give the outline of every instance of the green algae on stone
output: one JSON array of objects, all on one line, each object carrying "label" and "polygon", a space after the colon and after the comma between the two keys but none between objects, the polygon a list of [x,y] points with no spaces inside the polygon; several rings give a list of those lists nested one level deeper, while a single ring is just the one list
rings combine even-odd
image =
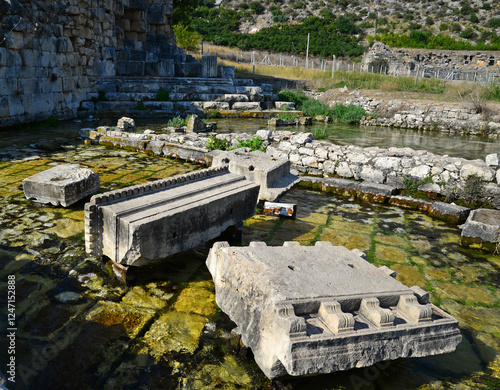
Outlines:
[{"label": "green algae on stone", "polygon": [[153,296],[147,293],[143,288],[139,286],[134,286],[122,299],[123,303],[138,307],[151,308],[149,309],[158,310],[164,308],[167,304],[166,300]]},{"label": "green algae on stone", "polygon": [[251,378],[239,364],[233,356],[227,355],[220,364],[209,364],[202,367],[198,372],[194,373],[193,377],[188,379],[189,387],[200,390],[227,389],[233,389],[239,387],[249,388],[253,387]]},{"label": "green algae on stone", "polygon": [[438,292],[442,298],[449,297],[463,302],[467,302],[473,305],[478,303],[488,305],[496,305],[497,300],[488,289],[482,286],[476,286],[472,287],[462,284],[450,283],[435,281],[431,282],[435,287],[435,292]]},{"label": "green algae on stone", "polygon": [[402,249],[398,247],[384,245],[380,244],[376,244],[375,249],[375,256],[380,260],[389,262],[406,263],[407,261],[407,256],[406,252]]},{"label": "green algae on stone", "polygon": [[56,234],[62,238],[68,238],[74,236],[83,232],[84,228],[84,224],[80,221],[75,221],[71,219],[62,219],[60,220],[56,220],[54,226],[46,230],[47,233]]},{"label": "green algae on stone", "polygon": [[370,249],[370,238],[368,235],[360,234],[327,228],[324,228],[319,238],[320,241],[330,241],[334,245],[345,246],[348,250],[358,249],[365,252]]},{"label": "green algae on stone", "polygon": [[385,244],[386,245],[395,246],[400,248],[404,248],[408,246],[408,241],[404,238],[397,235],[388,235],[384,234],[378,233],[374,236],[374,240],[379,243]]},{"label": "green algae on stone", "polygon": [[351,232],[365,234],[370,234],[373,230],[373,226],[370,224],[354,222],[342,221],[335,221],[335,220],[330,223],[329,227],[333,229]]},{"label": "green algae on stone", "polygon": [[95,322],[108,327],[112,327],[114,326],[122,328],[127,335],[131,338],[135,337],[142,331],[145,326],[153,317],[156,311],[145,307],[138,307],[121,303],[105,301],[106,302],[101,301],[96,304],[86,316],[86,320]]},{"label": "green algae on stone", "polygon": [[425,289],[427,286],[427,282],[420,273],[415,267],[398,264],[394,264],[389,267],[398,273],[396,279],[400,282],[409,287],[417,285]]},{"label": "green algae on stone", "polygon": [[177,299],[174,305],[174,309],[180,312],[197,314],[203,316],[210,316],[216,314],[215,296],[213,289],[213,281],[203,281],[201,282],[193,282],[189,284],[189,286],[183,289]]},{"label": "green algae on stone", "polygon": [[[450,273],[443,269],[431,267],[429,267],[424,269],[425,276],[426,276],[432,279],[443,280],[451,280],[451,276]],[[411,259],[414,260],[414,258]]]},{"label": "green algae on stone", "polygon": [[421,252],[427,252],[432,248],[432,244],[429,241],[429,240],[424,237],[420,237],[410,236],[410,242],[412,246],[416,249]]},{"label": "green algae on stone", "polygon": [[199,315],[175,311],[169,311],[156,320],[144,337],[144,342],[148,345],[151,355],[157,359],[159,359],[167,353],[172,352],[184,352],[193,353],[198,347],[200,338],[204,327],[207,322],[207,318]]}]

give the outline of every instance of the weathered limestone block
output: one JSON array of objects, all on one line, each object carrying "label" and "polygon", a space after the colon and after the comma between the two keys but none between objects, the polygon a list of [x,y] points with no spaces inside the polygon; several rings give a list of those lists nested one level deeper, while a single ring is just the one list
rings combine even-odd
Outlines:
[{"label": "weathered limestone block", "polygon": [[119,119],[117,123],[117,130],[124,131],[131,131],[135,129],[135,120],[131,118],[127,117],[123,117]]},{"label": "weathered limestone block", "polygon": [[100,187],[100,179],[98,175],[89,169],[80,167],[73,164],[65,164],[51,168],[47,170],[31,176],[23,180],[23,187],[24,193],[27,199],[32,199],[37,202],[42,203],[49,203],[56,206],[59,205],[66,207],[98,191]]},{"label": "weathered limestone block", "polygon": [[269,247],[263,242],[252,242],[249,247],[230,247],[227,242],[217,242],[212,248],[207,259],[207,266],[214,280],[217,304],[237,325],[244,344],[252,349],[256,362],[269,378],[312,375],[369,366],[379,361],[396,359],[402,357],[420,357],[453,351],[462,338],[456,320],[445,312],[428,302],[428,296],[418,287],[410,289],[393,278],[389,269],[378,269],[354,252],[327,242],[318,242],[315,247],[301,245],[296,242],[285,242],[282,247]]},{"label": "weathered limestone block", "polygon": [[216,78],[217,76],[217,56],[213,55],[215,56],[204,55],[203,57],[202,55],[201,68],[201,77],[206,78]]},{"label": "weathered limestone block", "polygon": [[496,168],[500,166],[500,161],[499,157],[497,153],[493,153],[495,154],[490,154],[486,156],[485,160],[486,164],[487,165],[491,167]]},{"label": "weathered limestone block", "polygon": [[189,119],[187,124],[186,127],[186,131],[191,132],[202,132],[206,131],[206,127],[204,123],[198,116],[199,115],[192,115]]},{"label": "weathered limestone block", "polygon": [[283,110],[295,110],[295,103],[291,102],[277,101],[273,104],[275,104],[276,109]]},{"label": "weathered limestone block", "polygon": [[233,110],[250,111],[261,111],[261,107],[259,102],[237,102],[233,103],[232,108]]},{"label": "weathered limestone block", "polygon": [[460,244],[464,246],[476,246],[493,252],[500,243],[500,210],[480,209],[475,210],[471,211],[465,223],[459,226],[462,230]]},{"label": "weathered limestone block", "polygon": [[219,102],[214,101],[210,102],[203,102],[203,109],[207,109],[224,110],[229,110],[230,108],[229,103],[225,102]]},{"label": "weathered limestone block", "polygon": [[246,177],[247,179],[259,184],[260,188],[259,195],[259,200],[263,200],[274,201],[282,195],[294,187],[300,180],[297,176],[290,173],[290,162],[287,160],[276,159],[260,151],[247,152],[241,149],[228,152],[216,151],[209,153],[213,156],[212,167],[217,167],[228,166],[229,171]]},{"label": "weathered limestone block", "polygon": [[462,166],[460,171],[460,175],[462,179],[466,179],[472,175],[476,175],[482,179],[486,181],[491,181],[495,175],[495,171],[487,166],[473,163],[467,163]]},{"label": "weathered limestone block", "polygon": [[208,169],[109,192],[91,197],[90,203],[85,204],[86,251],[96,257],[107,256],[116,264],[124,266],[140,266],[175,253],[192,248],[218,236],[228,228],[254,215],[260,186],[247,180],[242,176],[231,173],[225,167]]}]

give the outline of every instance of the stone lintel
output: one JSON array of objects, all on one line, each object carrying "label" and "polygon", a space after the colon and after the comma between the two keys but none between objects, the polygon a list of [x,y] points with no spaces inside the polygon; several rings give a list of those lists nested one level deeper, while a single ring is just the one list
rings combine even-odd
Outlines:
[{"label": "stone lintel", "polygon": [[87,252],[97,257],[106,256],[116,263],[126,266],[140,266],[157,259],[161,259],[171,254],[190,249],[218,236],[228,228],[254,215],[257,202],[258,185],[228,171],[227,167],[208,169],[109,192],[92,197],[85,209],[86,246]]},{"label": "stone lintel", "polygon": [[246,247],[230,247],[228,243],[216,243],[208,254],[207,265],[214,280],[217,304],[237,324],[243,343],[252,349],[256,362],[269,378],[312,375],[368,366],[383,360],[391,360],[402,357],[420,357],[453,351],[461,340],[458,322],[444,311],[425,301],[425,292],[404,286],[386,271],[377,268],[346,248],[332,245],[328,242],[318,242],[314,247],[304,246],[291,242],[279,247],[269,247],[263,242],[255,242]]}]

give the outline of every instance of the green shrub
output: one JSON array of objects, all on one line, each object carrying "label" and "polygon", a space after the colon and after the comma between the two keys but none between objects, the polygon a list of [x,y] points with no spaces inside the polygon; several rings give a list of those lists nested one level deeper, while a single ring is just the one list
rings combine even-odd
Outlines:
[{"label": "green shrub", "polygon": [[239,141],[239,145],[235,148],[238,148],[247,147],[252,149],[252,151],[265,151],[264,147],[262,144],[262,140],[259,136],[255,136],[245,141]]},{"label": "green shrub", "polygon": [[464,184],[463,195],[464,200],[468,203],[469,206],[475,206],[479,204],[480,200],[483,195],[484,191],[484,185],[485,183],[483,179],[476,174],[470,174],[466,179]]},{"label": "green shrub", "polygon": [[136,110],[146,110],[146,108],[143,102],[139,102],[135,107]]},{"label": "green shrub", "polygon": [[337,121],[347,123],[359,123],[362,117],[367,115],[365,110],[361,107],[358,106],[337,104],[333,108],[317,100],[309,98],[300,90],[283,90],[278,95],[281,100],[291,101],[295,103],[297,109],[303,111],[304,115],[309,116],[328,116],[333,118]]},{"label": "green shrub", "polygon": [[292,122],[297,118],[298,118],[298,115],[296,113],[283,111],[284,112],[280,112],[277,116],[277,118],[285,121]]},{"label": "green shrub", "polygon": [[169,92],[165,90],[159,90],[156,96],[156,100],[159,101],[168,101],[169,99]]},{"label": "green shrub", "polygon": [[181,127],[186,126],[190,118],[190,116],[183,118],[179,116],[173,118],[167,122],[167,127],[172,127],[177,128]]},{"label": "green shrub", "polygon": [[259,14],[262,12],[263,8],[259,1],[252,1],[248,4],[249,6],[249,7],[255,14]]},{"label": "green shrub", "polygon": [[312,131],[312,132],[314,135],[316,140],[323,139],[325,139],[326,138],[327,130],[326,128],[314,128]]},{"label": "green shrub", "polygon": [[228,139],[221,139],[217,138],[213,135],[210,135],[209,140],[206,145],[205,145],[207,149],[212,150],[226,150],[229,148],[230,142]]}]

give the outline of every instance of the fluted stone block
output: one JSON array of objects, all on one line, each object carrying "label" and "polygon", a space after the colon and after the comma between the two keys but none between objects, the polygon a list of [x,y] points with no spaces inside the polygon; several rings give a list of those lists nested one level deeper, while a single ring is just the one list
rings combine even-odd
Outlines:
[{"label": "fluted stone block", "polygon": [[456,320],[444,311],[429,303],[429,296],[419,287],[408,288],[394,278],[395,273],[386,267],[377,268],[365,260],[355,251],[326,242],[317,242],[315,247],[301,245],[297,242],[285,242],[282,247],[268,247],[264,242],[253,242],[247,247],[230,247],[227,242],[218,242],[212,247],[206,262],[214,280],[217,304],[236,324],[244,344],[251,348],[257,364],[269,378],[320,374],[368,366],[380,361],[408,357],[418,357],[453,352],[462,338]]},{"label": "fluted stone block", "polygon": [[116,263],[126,266],[140,266],[178,252],[190,249],[217,237],[228,228],[254,215],[256,207],[259,186],[240,175],[232,174],[225,168],[215,168],[148,183],[94,196],[86,206],[86,244],[87,252],[97,257],[106,256]]}]

